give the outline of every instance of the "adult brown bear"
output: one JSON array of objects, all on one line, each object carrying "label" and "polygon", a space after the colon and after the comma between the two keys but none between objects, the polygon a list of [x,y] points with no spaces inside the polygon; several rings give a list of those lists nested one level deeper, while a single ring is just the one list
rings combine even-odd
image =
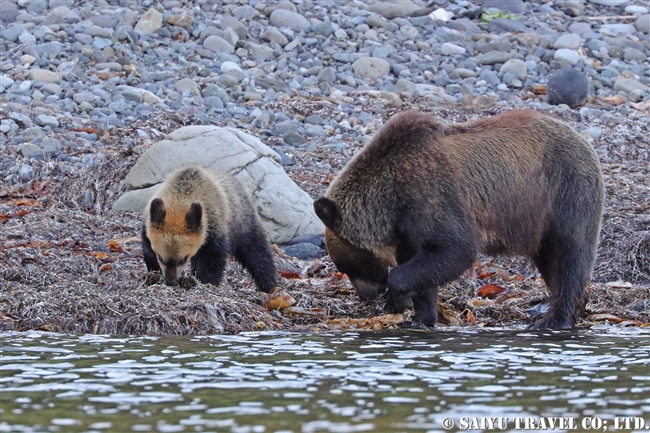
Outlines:
[{"label": "adult brown bear", "polygon": [[388,308],[401,313],[412,299],[415,311],[414,320],[433,327],[437,320],[437,287],[456,279],[473,264],[479,252],[490,254],[517,254],[527,256],[536,264],[551,294],[550,310],[532,324],[533,328],[566,329],[574,326],[582,304],[596,253],[603,205],[604,189],[598,158],[590,145],[580,134],[561,122],[533,111],[512,111],[479,121],[450,125],[444,124],[430,114],[408,111],[392,117],[377,135],[347,165],[332,183],[325,195],[314,202],[315,212],[326,226],[326,241],[328,252],[339,270],[347,275],[362,299],[373,299],[388,287]]}]

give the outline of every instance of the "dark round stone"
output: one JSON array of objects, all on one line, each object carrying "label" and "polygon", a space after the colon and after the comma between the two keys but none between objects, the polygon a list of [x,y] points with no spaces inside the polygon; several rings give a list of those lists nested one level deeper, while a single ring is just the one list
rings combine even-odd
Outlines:
[{"label": "dark round stone", "polygon": [[303,242],[281,248],[286,254],[297,258],[303,260],[312,260],[316,258],[320,258],[325,255],[325,251],[313,244],[309,242]]},{"label": "dark round stone", "polygon": [[588,99],[588,81],[585,75],[580,71],[570,68],[565,68],[557,71],[550,77],[547,88],[547,91],[549,103],[554,105],[565,104],[572,108],[582,105]]}]

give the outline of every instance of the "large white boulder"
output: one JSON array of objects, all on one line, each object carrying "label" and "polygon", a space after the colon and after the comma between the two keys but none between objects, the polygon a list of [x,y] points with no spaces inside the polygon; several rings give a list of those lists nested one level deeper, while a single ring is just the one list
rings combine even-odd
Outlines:
[{"label": "large white boulder", "polygon": [[174,131],[167,136],[165,140],[156,143],[146,150],[125,178],[125,193],[117,199],[113,206],[114,210],[133,210],[141,212],[155,191],[169,174],[179,168],[191,165],[198,165],[207,169],[229,173],[235,177],[253,197],[256,208],[272,242],[277,243],[286,243],[296,236],[307,233],[324,234],[324,227],[313,211],[313,199],[293,182],[281,167],[279,155],[255,137],[233,128],[225,128],[213,126],[187,126]]}]

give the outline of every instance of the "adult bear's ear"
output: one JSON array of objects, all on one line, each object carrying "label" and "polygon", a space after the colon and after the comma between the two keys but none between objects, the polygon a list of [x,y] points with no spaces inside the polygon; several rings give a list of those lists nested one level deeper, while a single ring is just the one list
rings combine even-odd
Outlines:
[{"label": "adult bear's ear", "polygon": [[339,213],[336,204],[331,200],[325,197],[319,197],[314,203],[314,208],[316,214],[327,227],[332,228],[335,224],[339,216]]}]

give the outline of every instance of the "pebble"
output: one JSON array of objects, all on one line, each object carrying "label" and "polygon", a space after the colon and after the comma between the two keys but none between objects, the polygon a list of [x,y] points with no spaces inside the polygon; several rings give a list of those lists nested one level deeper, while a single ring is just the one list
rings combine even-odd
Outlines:
[{"label": "pebble", "polygon": [[556,50],[553,56],[555,60],[568,62],[572,65],[574,65],[580,61],[581,57],[577,51],[570,49],[564,48]]},{"label": "pebble", "polygon": [[140,31],[146,34],[150,34],[161,28],[162,25],[163,15],[155,9],[149,9],[142,17],[135,26],[134,30]]},{"label": "pebble", "polygon": [[30,69],[28,72],[28,76],[30,80],[35,81],[49,83],[56,83],[60,82],[62,78],[61,74],[52,71],[40,69]]},{"label": "pebble", "polygon": [[362,57],[353,62],[352,66],[355,75],[371,78],[382,78],[389,74],[390,70],[390,63],[385,59],[373,57]]},{"label": "pebble", "polygon": [[587,100],[588,94],[588,81],[585,75],[581,72],[572,68],[565,68],[557,71],[551,76],[548,82],[547,91],[549,103],[556,105],[564,104],[573,108],[581,105]]},{"label": "pebble", "polygon": [[614,86],[613,85],[615,91],[620,91],[628,93],[637,90],[641,92],[647,93],[650,89],[648,86],[635,79],[629,78],[622,78],[615,81]]},{"label": "pebble", "polygon": [[299,14],[295,12],[287,10],[280,9],[276,9],[271,13],[270,18],[270,22],[273,26],[280,27],[286,27],[291,29],[295,31],[301,31],[306,30],[310,27],[310,23],[306,18]]},{"label": "pebble", "polygon": [[[614,13],[635,17],[621,22],[588,19],[612,14],[612,8],[592,1],[564,0],[542,3],[513,0],[483,0],[479,6],[502,11],[505,15],[486,23],[470,14],[475,4],[465,1],[436,0],[434,6],[455,14],[449,21],[434,21],[422,11],[423,2],[334,2],[323,0],[304,2],[216,2],[168,0],[160,2],[99,2],[3,0],[0,10],[0,50],[11,55],[0,69],[0,79],[5,115],[0,121],[3,157],[0,178],[12,184],[44,174],[43,163],[52,177],[62,175],[82,165],[96,164],[102,159],[100,138],[108,127],[124,126],[159,109],[195,115],[198,123],[221,124],[247,130],[255,128],[262,141],[275,135],[274,147],[285,167],[294,163],[292,148],[310,151],[327,148],[347,155],[353,142],[364,143],[378,128],[376,121],[387,109],[399,109],[407,99],[417,96],[428,98],[431,104],[467,108],[523,106],[536,109],[577,110],[587,116],[628,116],[635,108],[628,104],[650,101],[650,75],[647,52],[650,21],[647,4],[632,0],[621,4]],[[264,104],[271,102],[283,104],[299,96],[335,103],[336,121],[315,111],[297,114]],[[602,98],[622,93],[622,104],[609,111],[584,104],[591,88]],[[519,93],[545,87],[547,96],[523,99]],[[98,133],[71,132],[67,125],[97,127]],[[83,158],[71,154],[71,145],[84,148]],[[136,135],[150,141],[157,139],[148,130]],[[594,130],[584,133],[597,140]]]},{"label": "pebble", "polygon": [[286,254],[297,258],[301,260],[311,260],[325,256],[325,251],[317,246],[310,242],[302,242],[300,243],[296,243],[292,245],[280,247]]},{"label": "pebble", "polygon": [[553,46],[557,49],[569,49],[573,50],[577,49],[580,45],[581,39],[579,35],[572,33],[562,35],[556,39]]}]

